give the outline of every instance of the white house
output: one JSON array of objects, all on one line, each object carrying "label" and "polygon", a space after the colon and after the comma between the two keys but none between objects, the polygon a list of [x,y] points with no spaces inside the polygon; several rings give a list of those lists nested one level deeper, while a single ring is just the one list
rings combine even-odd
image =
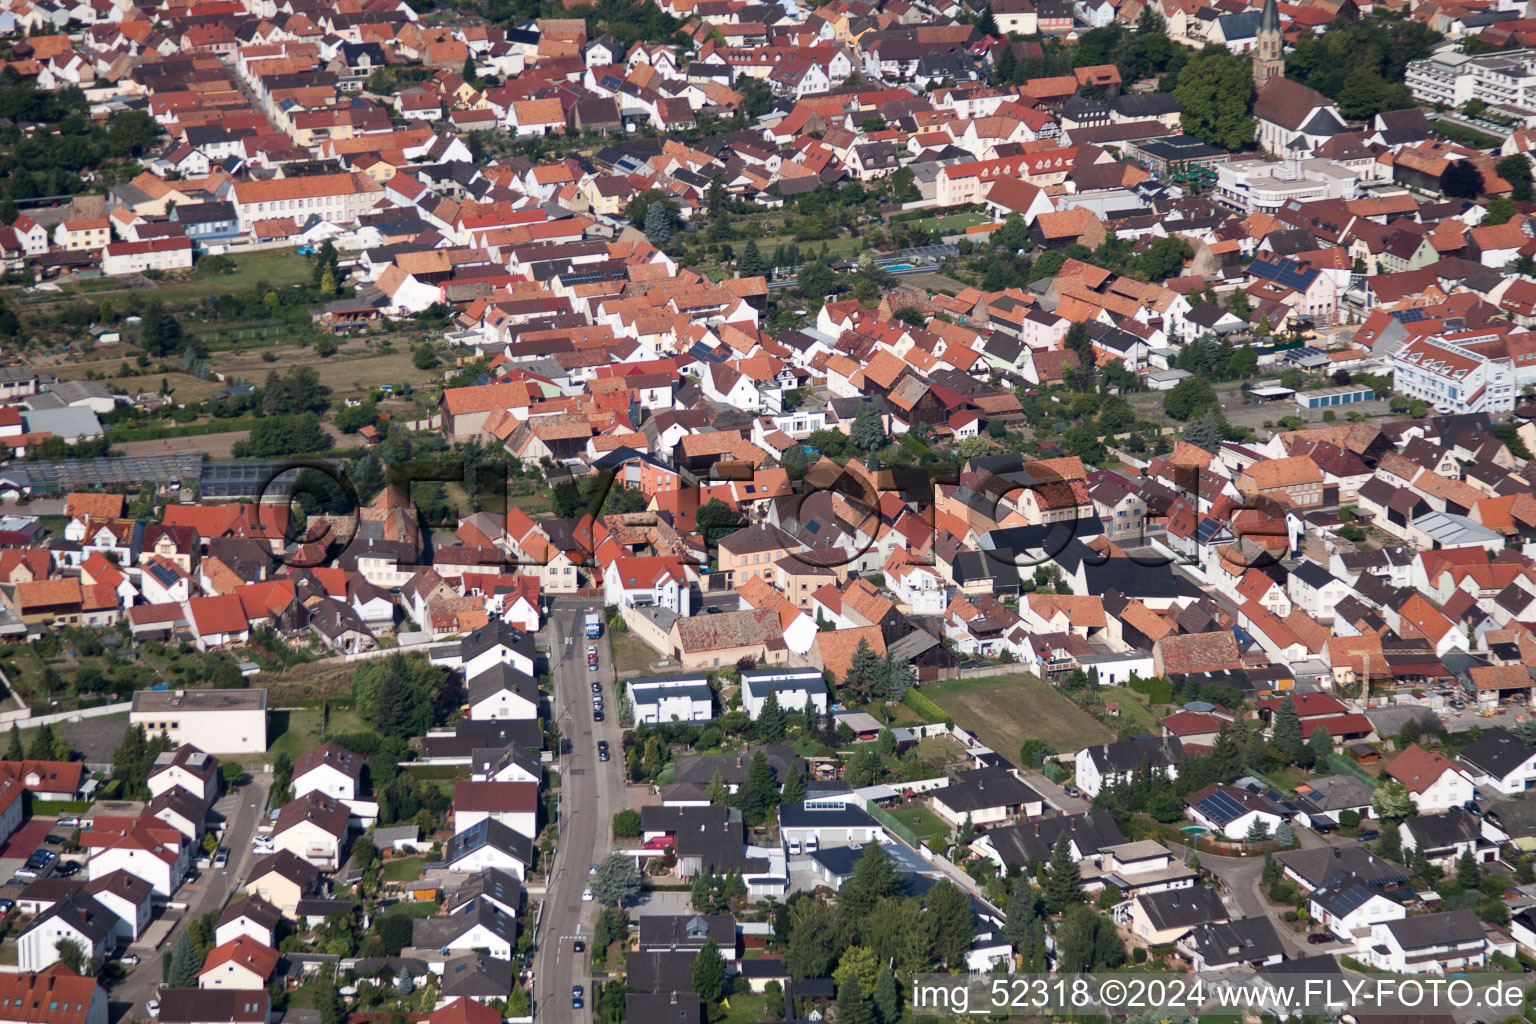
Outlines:
[{"label": "white house", "polygon": [[604,604],[609,605],[655,606],[667,608],[683,618],[690,615],[690,590],[680,558],[652,556],[648,557],[622,557],[613,559],[604,570]]},{"label": "white house", "polygon": [[626,684],[625,696],[636,724],[654,724],[674,721],[685,722],[709,721],[714,717],[713,693],[708,684],[708,675],[689,675],[668,677],[649,677],[629,680]]},{"label": "white house", "polygon": [[472,679],[499,663],[505,663],[530,678],[534,675],[535,648],[532,637],[503,622],[494,621],[460,640],[458,655],[459,665],[463,669],[466,679]]},{"label": "white house", "polygon": [[534,852],[533,840],[496,821],[486,819],[455,835],[444,847],[442,860],[449,872],[478,872],[488,868],[504,871],[524,882],[528,865],[532,863]]},{"label": "white house", "polygon": [[88,880],[93,881],[118,871],[125,871],[149,883],[157,897],[169,898],[177,891],[189,868],[193,846],[181,832],[157,822],[153,825],[136,821],[122,829],[91,828],[82,834],[81,845],[92,850],[87,865]]},{"label": "white house", "polygon": [[1484,966],[1487,961],[1487,942],[1482,924],[1471,911],[1459,910],[1404,918],[1372,925],[1369,940],[1360,944],[1358,956],[1367,966],[1397,974],[1444,973]]},{"label": "white house", "polygon": [[230,903],[223,911],[216,927],[214,939],[217,945],[222,945],[242,936],[248,937],[266,946],[274,946],[282,914],[279,908],[258,896],[249,896]]},{"label": "white house", "polygon": [[204,802],[210,801],[217,795],[220,781],[218,760],[187,742],[172,751],[161,752],[157,757],[146,783],[153,797],[158,796],[172,789],[182,789]]},{"label": "white house", "polygon": [[1435,813],[1462,806],[1474,798],[1475,788],[1471,775],[1438,751],[1432,752],[1415,743],[1404,750],[1386,766],[1384,774],[1402,783],[1411,795],[1421,814]]},{"label": "white house", "polygon": [[533,837],[536,833],[539,786],[538,782],[483,782],[461,779],[455,782],[453,797],[453,820],[455,833],[462,833],[479,823],[488,819],[499,823],[524,836]]},{"label": "white house", "polygon": [[265,989],[277,966],[280,956],[277,951],[246,935],[239,936],[210,950],[198,975],[198,987],[205,989],[229,989],[245,991],[261,991]]},{"label": "white house", "polygon": [[364,757],[333,742],[328,741],[307,751],[295,763],[292,778],[293,794],[298,798],[312,792],[337,800],[345,801],[356,799],[359,795]]},{"label": "white house", "polygon": [[150,925],[154,906],[154,891],[147,881],[123,871],[119,871],[88,881],[83,888],[84,892],[118,918],[120,935],[130,942],[139,938]]},{"label": "white house", "polygon": [[1074,761],[1076,786],[1091,799],[1096,797],[1103,788],[1118,782],[1129,781],[1133,773],[1145,764],[1149,770],[1171,779],[1177,778],[1177,764],[1184,759],[1182,745],[1177,738],[1144,738],[1083,748],[1077,754]]},{"label": "white house", "polygon": [[1215,783],[1190,793],[1185,799],[1191,818],[1199,824],[1229,839],[1242,840],[1260,823],[1266,833],[1271,836],[1285,818],[1282,809],[1265,797],[1226,783]]},{"label": "white house", "polygon": [[74,943],[85,955],[87,961],[105,958],[117,945],[120,923],[116,916],[91,897],[82,893],[77,893],[57,903],[33,921],[18,939],[18,964],[21,970],[34,972],[43,970],[60,959],[57,946],[64,942]]},{"label": "white house", "polygon": [[1400,903],[1384,895],[1379,888],[1368,884],[1352,873],[1347,873],[1316,890],[1310,895],[1309,912],[1313,920],[1325,927],[1340,941],[1353,942],[1368,934],[1373,926],[1389,921],[1400,920],[1407,916],[1406,908]]},{"label": "white house", "polygon": [[809,708],[818,716],[826,715],[828,707],[828,691],[822,672],[813,668],[785,668],[746,669],[740,673],[742,705],[753,721],[757,719],[769,694],[774,694],[780,710],[802,712]]},{"label": "white house", "polygon": [[1525,793],[1536,779],[1536,746],[1519,739],[1501,727],[1493,727],[1483,732],[1479,738],[1462,750],[1459,756],[1463,766],[1469,771],[1473,782],[1510,796]]},{"label": "white house", "polygon": [[948,586],[941,573],[931,565],[907,564],[895,570],[887,570],[886,578],[899,603],[909,607],[912,615],[943,615],[948,603]]},{"label": "white house", "polygon": [[291,801],[282,808],[274,825],[271,844],[278,850],[284,850],[324,871],[334,871],[339,868],[348,833],[350,813],[346,805],[318,792],[311,791]]},{"label": "white house", "polygon": [[975,825],[990,825],[1016,816],[1033,817],[1043,813],[1044,805],[1043,798],[1008,769],[993,766],[957,773],[949,785],[931,791],[929,797],[934,813],[952,826],[960,826],[967,818]]},{"label": "white house", "polygon": [[498,662],[468,680],[468,705],[470,720],[536,720],[539,713],[539,695],[536,682],[532,677],[519,671],[508,663]]}]

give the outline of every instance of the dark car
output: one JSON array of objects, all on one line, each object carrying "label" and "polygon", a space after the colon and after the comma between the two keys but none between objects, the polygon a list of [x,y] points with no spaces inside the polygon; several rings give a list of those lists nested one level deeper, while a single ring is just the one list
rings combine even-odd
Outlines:
[{"label": "dark car", "polygon": [[572,950],[576,953],[581,953],[585,951],[586,947],[585,941],[577,937],[573,942]]},{"label": "dark car", "polygon": [[1381,837],[1379,831],[1375,829],[1363,829],[1357,834],[1357,839],[1362,842],[1368,842],[1377,840]]},{"label": "dark car", "polygon": [[599,760],[605,762],[610,759],[609,744],[605,741],[598,741],[597,749]]},{"label": "dark car", "polygon": [[79,872],[81,868],[81,864],[76,861],[69,861],[61,864],[56,873],[58,877],[66,878],[70,877]]},{"label": "dark car", "polygon": [[1308,935],[1308,944],[1325,944],[1334,941],[1334,937],[1326,933],[1313,933]]},{"label": "dark car", "polygon": [[594,709],[593,718],[595,723],[604,721],[604,712],[600,709]]},{"label": "dark car", "polygon": [[61,845],[66,841],[65,838],[55,834],[48,834],[45,838],[44,843],[51,845]]}]

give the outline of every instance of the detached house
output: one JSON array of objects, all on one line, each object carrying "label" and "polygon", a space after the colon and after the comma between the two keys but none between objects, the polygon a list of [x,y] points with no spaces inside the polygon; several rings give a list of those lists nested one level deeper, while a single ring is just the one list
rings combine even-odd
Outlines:
[{"label": "detached house", "polygon": [[1433,813],[1460,807],[1475,797],[1475,788],[1470,773],[1457,765],[1443,754],[1430,751],[1417,744],[1412,744],[1395,757],[1385,768],[1385,775],[1402,783],[1413,797],[1415,804],[1421,813]]}]

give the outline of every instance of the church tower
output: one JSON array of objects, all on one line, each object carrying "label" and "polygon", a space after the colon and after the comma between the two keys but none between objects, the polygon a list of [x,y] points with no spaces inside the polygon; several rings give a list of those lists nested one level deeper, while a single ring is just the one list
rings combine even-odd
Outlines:
[{"label": "church tower", "polygon": [[1284,75],[1283,42],[1276,0],[1265,0],[1257,33],[1252,70],[1256,92],[1261,91],[1268,82]]}]

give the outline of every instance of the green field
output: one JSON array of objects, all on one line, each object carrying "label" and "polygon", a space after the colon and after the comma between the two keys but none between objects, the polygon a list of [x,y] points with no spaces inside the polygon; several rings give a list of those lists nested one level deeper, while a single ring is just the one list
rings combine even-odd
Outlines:
[{"label": "green field", "polygon": [[1006,757],[1015,757],[1024,739],[1040,739],[1065,752],[1114,739],[1114,733],[1083,711],[1057,690],[1034,675],[1021,674],[956,680],[922,686],[921,692],[946,712],[958,725],[976,734],[980,741]]},{"label": "green field", "polygon": [[932,836],[948,836],[951,830],[933,811],[926,807],[920,805],[888,810],[888,813],[925,842]]},{"label": "green field", "polygon": [[309,262],[294,249],[284,248],[232,255],[236,268],[232,273],[204,275],[193,270],[186,278],[166,278],[147,288],[136,288],[117,278],[99,278],[83,282],[63,284],[59,293],[46,292],[34,293],[22,300],[23,304],[49,303],[74,298],[88,297],[93,299],[118,293],[134,292],[159,298],[169,306],[204,300],[208,294],[233,293],[249,290],[261,280],[277,288],[309,281],[311,274]]}]

